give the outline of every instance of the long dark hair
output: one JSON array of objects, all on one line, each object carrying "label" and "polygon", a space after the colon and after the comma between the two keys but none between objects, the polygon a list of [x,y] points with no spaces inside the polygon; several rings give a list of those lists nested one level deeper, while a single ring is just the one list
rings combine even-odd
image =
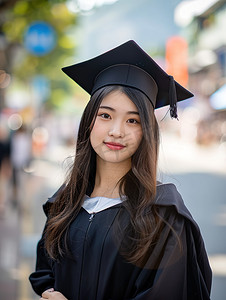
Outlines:
[{"label": "long dark hair", "polygon": [[130,216],[130,222],[127,229],[130,233],[130,247],[126,255],[128,260],[135,263],[140,261],[145,257],[149,250],[151,245],[158,235],[162,222],[153,204],[156,193],[157,162],[159,142],[159,134],[158,125],[154,115],[154,110],[151,103],[143,93],[135,89],[121,86],[108,86],[97,91],[91,98],[84,111],[81,121],[78,133],[75,159],[64,186],[56,200],[52,205],[49,212],[49,217],[45,233],[45,246],[50,257],[54,259],[64,255],[69,250],[67,246],[67,237],[70,224],[76,217],[83,203],[84,195],[91,194],[95,184],[96,162],[96,155],[90,143],[90,135],[100,104],[104,97],[115,90],[119,90],[127,95],[137,107],[140,117],[143,135],[140,145],[132,158],[132,165],[131,169],[124,177],[120,179],[119,186],[120,195],[125,195],[128,201],[124,201],[124,205]]}]

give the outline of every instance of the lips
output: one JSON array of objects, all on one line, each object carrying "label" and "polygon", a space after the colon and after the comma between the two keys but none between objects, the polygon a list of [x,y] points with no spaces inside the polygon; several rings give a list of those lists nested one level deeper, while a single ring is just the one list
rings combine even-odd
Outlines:
[{"label": "lips", "polygon": [[121,150],[125,148],[125,146],[119,143],[107,142],[104,143],[109,149],[114,150]]}]

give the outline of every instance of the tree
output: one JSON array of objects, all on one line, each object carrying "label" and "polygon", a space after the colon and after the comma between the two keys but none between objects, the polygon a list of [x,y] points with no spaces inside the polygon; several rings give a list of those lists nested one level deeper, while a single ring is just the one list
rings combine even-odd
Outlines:
[{"label": "tree", "polygon": [[[10,0],[7,5],[3,6],[3,1],[0,2],[0,14],[1,18],[0,27],[0,32],[1,36],[4,40],[5,46],[4,53],[0,56],[1,60],[0,64],[0,68],[13,75],[18,80],[29,83],[29,82],[36,74],[45,76],[50,80],[52,89],[56,88],[62,90],[62,93],[68,91],[69,87],[66,81],[63,80],[63,75],[60,69],[60,67],[64,65],[64,61],[73,55],[75,46],[75,41],[69,36],[70,30],[76,23],[76,16],[67,9],[66,0]],[[52,51],[42,56],[38,56],[31,53],[24,47],[24,36],[28,27],[35,21],[43,21],[49,24],[54,30],[56,34],[56,46]],[[49,100],[51,100],[51,94],[50,92]]]}]

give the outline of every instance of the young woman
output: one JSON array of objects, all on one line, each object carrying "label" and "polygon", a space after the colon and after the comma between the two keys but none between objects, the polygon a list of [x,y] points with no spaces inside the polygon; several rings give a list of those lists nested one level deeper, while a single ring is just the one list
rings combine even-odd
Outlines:
[{"label": "young woman", "polygon": [[192,94],[177,83],[167,74],[132,40],[91,60],[62,69],[67,74],[92,95],[83,114],[78,134],[75,160],[69,176],[63,186],[44,205],[47,221],[42,237],[38,244],[36,271],[29,276],[33,289],[42,299],[69,300],[155,300],[210,299],[211,273],[203,241],[198,227],[183,202],[180,195],[173,184],[164,184],[157,182],[157,165],[159,138],[158,126],[154,114],[154,108],[170,104],[171,116],[176,118],[176,102],[192,96]]}]

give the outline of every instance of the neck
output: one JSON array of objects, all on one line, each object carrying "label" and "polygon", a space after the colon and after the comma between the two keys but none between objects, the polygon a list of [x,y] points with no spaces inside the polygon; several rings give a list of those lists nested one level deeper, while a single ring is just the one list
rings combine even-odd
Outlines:
[{"label": "neck", "polygon": [[119,197],[119,185],[118,183],[121,178],[131,169],[131,161],[127,161],[118,163],[112,163],[106,162],[102,160],[97,157],[96,175],[95,180],[95,184],[94,189],[91,195],[93,197],[98,196],[102,196],[106,197],[115,198]]}]

